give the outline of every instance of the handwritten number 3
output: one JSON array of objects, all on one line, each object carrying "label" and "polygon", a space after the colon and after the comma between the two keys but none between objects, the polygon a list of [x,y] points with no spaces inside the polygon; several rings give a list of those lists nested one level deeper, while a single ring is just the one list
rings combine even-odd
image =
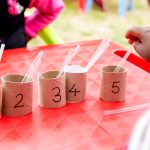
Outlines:
[{"label": "handwritten number 3", "polygon": [[[16,99],[19,99],[19,100],[14,107],[14,108],[23,107],[25,106],[23,104],[19,104],[21,103],[23,99],[23,95],[22,94],[18,94],[17,96],[16,94]],[[19,98],[19,97],[20,97],[21,98]]]},{"label": "handwritten number 3", "polygon": [[58,99],[57,100],[53,99],[53,101],[57,103],[61,101],[60,88],[58,87],[56,87],[51,90],[53,90],[58,89],[58,93],[53,96],[58,97]]}]

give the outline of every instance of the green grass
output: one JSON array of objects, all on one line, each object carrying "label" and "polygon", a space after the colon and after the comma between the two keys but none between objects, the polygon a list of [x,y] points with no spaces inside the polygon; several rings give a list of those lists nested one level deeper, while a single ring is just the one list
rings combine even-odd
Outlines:
[{"label": "green grass", "polygon": [[[112,41],[126,47],[127,45],[128,47],[127,41],[124,37],[126,31],[130,28],[134,26],[149,26],[150,22],[149,23],[150,8],[149,8],[146,0],[134,0],[134,10],[131,12],[127,12],[126,17],[122,18],[121,19],[118,15],[118,6],[117,1],[119,0],[105,0],[105,1],[107,5],[107,12],[101,12],[98,7],[94,5],[89,13],[79,13],[77,7],[76,0],[64,0],[65,4],[66,5],[64,10],[52,25],[58,34],[61,36],[65,43],[80,41],[89,40],[99,39],[101,38],[107,33]],[[30,41],[28,45],[29,46],[34,46],[45,45],[45,44],[38,36],[37,38]]]}]

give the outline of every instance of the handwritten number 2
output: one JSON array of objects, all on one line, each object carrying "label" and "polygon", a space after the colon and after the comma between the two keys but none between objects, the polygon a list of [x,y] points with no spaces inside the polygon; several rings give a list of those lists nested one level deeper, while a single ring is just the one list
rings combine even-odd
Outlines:
[{"label": "handwritten number 2", "polygon": [[14,108],[23,107],[25,106],[22,104],[21,103],[23,99],[23,95],[21,94],[17,94],[16,97],[16,99],[20,99],[19,100],[14,107]]},{"label": "handwritten number 2", "polygon": [[58,97],[57,101],[56,99],[53,99],[53,101],[57,103],[61,101],[60,88],[58,87],[56,87],[51,90],[56,90],[57,88],[58,92],[58,93],[53,96]]}]

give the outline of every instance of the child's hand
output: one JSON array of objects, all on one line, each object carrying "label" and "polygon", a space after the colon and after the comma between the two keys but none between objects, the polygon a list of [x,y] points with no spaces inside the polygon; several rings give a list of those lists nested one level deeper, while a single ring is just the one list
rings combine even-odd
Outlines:
[{"label": "child's hand", "polygon": [[134,47],[137,53],[142,57],[150,62],[150,27],[134,27],[132,28],[127,31],[125,36],[128,40],[129,44],[132,44]]}]

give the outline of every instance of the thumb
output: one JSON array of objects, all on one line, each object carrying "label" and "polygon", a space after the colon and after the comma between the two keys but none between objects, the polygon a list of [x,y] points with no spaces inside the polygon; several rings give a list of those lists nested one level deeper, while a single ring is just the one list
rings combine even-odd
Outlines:
[{"label": "thumb", "polygon": [[140,43],[138,42],[134,42],[133,45],[134,48],[137,53],[141,56],[143,56],[143,50],[144,46]]},{"label": "thumb", "polygon": [[143,44],[139,42],[135,41],[137,42],[133,42],[133,46],[135,50],[135,51],[139,52],[142,51],[143,47]]},{"label": "thumb", "polygon": [[138,42],[134,42],[133,45],[133,46],[135,50],[141,57],[150,62],[150,51],[146,48],[148,47],[146,47],[142,44]]}]

